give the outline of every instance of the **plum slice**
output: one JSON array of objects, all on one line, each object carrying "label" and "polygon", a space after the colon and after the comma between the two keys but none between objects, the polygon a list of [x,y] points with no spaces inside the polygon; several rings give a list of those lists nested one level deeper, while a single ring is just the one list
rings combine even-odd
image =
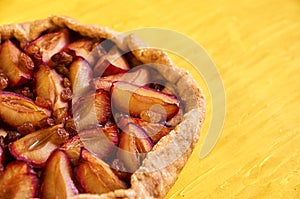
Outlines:
[{"label": "plum slice", "polygon": [[108,53],[100,58],[96,64],[94,68],[94,75],[97,76],[104,76],[113,75],[115,74],[127,72],[130,68],[130,67],[125,58],[120,52],[117,47],[118,46],[113,46]]},{"label": "plum slice", "polygon": [[134,118],[126,116],[124,116],[119,120],[118,125],[119,128],[124,129],[128,123],[133,123],[137,125],[142,128],[149,137],[150,137],[154,144],[158,142],[161,138],[169,133],[173,128],[167,127],[164,125],[160,123],[151,123],[143,120],[139,118]]},{"label": "plum slice", "polygon": [[98,158],[90,152],[84,149],[83,149],[81,153],[81,161],[76,170],[76,178],[84,190],[86,192],[94,194],[100,194],[119,189],[123,189],[127,188],[127,184],[118,178],[118,177],[112,170],[105,162]]},{"label": "plum slice", "polygon": [[149,121],[154,120],[158,122],[171,119],[179,110],[179,100],[174,96],[165,94],[150,88],[142,87],[128,83],[124,82],[115,82],[113,85],[111,90],[112,106],[116,108],[117,110],[135,117],[139,117],[148,118]]},{"label": "plum slice", "polygon": [[119,140],[117,127],[118,126],[114,125],[112,126],[108,126],[85,130],[82,131],[71,139],[66,142],[60,149],[65,151],[71,161],[74,165],[77,165],[80,156],[81,148],[84,147],[97,154],[97,157],[101,158],[105,158],[109,156],[113,149],[114,148],[112,147],[117,145]]},{"label": "plum slice", "polygon": [[132,72],[123,73],[119,73],[119,74],[102,77],[100,77],[93,79],[93,84],[95,89],[103,89],[109,91],[110,91],[112,84],[116,81],[122,81],[134,84],[139,86],[143,86],[149,83],[149,77],[150,75],[148,70],[143,68],[139,68],[139,69]]},{"label": "plum slice", "polygon": [[103,159],[109,156],[113,149],[113,147],[117,145],[119,140],[118,137],[118,132],[116,126],[112,126],[110,127],[95,128],[91,129],[85,130],[79,133],[79,136],[82,142],[84,147],[95,154],[100,158]]},{"label": "plum slice", "polygon": [[61,94],[64,89],[63,85],[62,83],[63,79],[54,69],[50,69],[48,66],[44,65],[40,65],[37,71],[34,76],[35,84],[35,90],[37,98],[41,98],[52,103],[50,108],[55,112],[57,110],[61,108],[68,108],[68,103],[62,99],[62,98]]},{"label": "plum slice", "polygon": [[29,198],[33,198],[37,196],[38,192],[38,188],[39,182],[38,178],[31,168],[24,162],[12,162],[7,165],[7,166],[5,170],[1,176],[0,174],[0,198],[10,199]]},{"label": "plum slice", "polygon": [[70,139],[60,147],[60,150],[64,151],[73,165],[78,165],[78,163],[80,156],[81,149],[83,146],[83,144],[79,136],[80,135],[76,135]]},{"label": "plum slice", "polygon": [[153,146],[153,144],[151,140],[147,135],[145,131],[134,123],[128,123],[123,129],[122,134],[121,132],[120,138],[119,149],[117,153],[117,157],[122,161],[123,161],[125,165],[129,172],[133,173],[134,172],[138,169],[146,155],[151,150]]},{"label": "plum slice", "polygon": [[67,156],[63,151],[58,150],[54,152],[53,152],[49,158],[46,164],[43,174],[43,180],[41,186],[41,194],[40,192],[41,199],[66,198],[68,198],[74,195],[77,195],[79,192],[76,187],[73,178],[73,174],[70,162]]},{"label": "plum slice", "polygon": [[99,124],[105,124],[111,116],[110,96],[109,95],[107,91],[99,89],[95,93],[89,94],[78,99],[73,106],[73,112],[74,120],[79,131],[88,128],[90,128]]},{"label": "plum slice", "polygon": [[62,30],[60,31],[46,34],[41,36],[35,40],[26,45],[24,50],[33,60],[36,65],[37,66],[43,63],[48,63],[53,55],[61,51],[69,42],[69,34],[67,30]]},{"label": "plum slice", "polygon": [[4,167],[6,156],[4,149],[0,144],[0,176],[1,174],[1,173],[4,169]]},{"label": "plum slice", "polygon": [[22,85],[26,83],[30,80],[32,79],[32,73],[34,66],[34,64],[30,57],[28,56],[24,53],[19,50],[10,40],[7,40],[1,45],[0,50],[0,68],[7,77],[8,79],[8,85],[9,87],[13,87]]},{"label": "plum slice", "polygon": [[9,144],[9,150],[12,155],[18,160],[22,160],[26,162],[35,167],[43,167],[51,153],[66,141],[68,137],[65,131],[62,127],[62,125],[56,125],[46,129],[42,129],[29,134],[14,142]]},{"label": "plum slice", "polygon": [[90,82],[92,79],[92,69],[91,69],[89,64],[83,59],[79,57],[77,57],[70,66],[69,71],[69,78],[71,82],[71,86],[73,94],[74,94],[74,98],[77,98],[83,96],[86,92],[90,90]]},{"label": "plum slice", "polygon": [[68,45],[67,48],[74,51],[76,56],[78,56],[84,58],[91,66],[94,65],[98,58],[106,54],[106,52],[104,48],[100,45],[100,41],[94,41],[90,39],[85,39],[85,38],[73,42]]},{"label": "plum slice", "polygon": [[10,92],[9,92],[4,91],[0,92],[0,116],[3,121],[12,127],[16,128],[22,125],[27,122],[29,122],[36,126],[38,125],[40,121],[49,117],[50,117],[51,113],[49,110],[43,108],[38,106],[31,100],[27,98],[17,94]]}]

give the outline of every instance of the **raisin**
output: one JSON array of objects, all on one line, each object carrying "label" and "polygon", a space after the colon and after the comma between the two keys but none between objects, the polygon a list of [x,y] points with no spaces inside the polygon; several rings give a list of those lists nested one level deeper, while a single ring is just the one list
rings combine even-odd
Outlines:
[{"label": "raisin", "polygon": [[63,86],[66,88],[70,87],[69,88],[71,87],[71,83],[69,79],[65,77],[63,79]]},{"label": "raisin", "polygon": [[64,76],[67,76],[69,73],[69,71],[67,67],[63,65],[57,65],[55,68],[58,73]]},{"label": "raisin", "polygon": [[34,98],[34,94],[33,93],[29,87],[25,87],[17,89],[16,88],[15,92],[24,96],[28,98],[33,99]]},{"label": "raisin", "polygon": [[64,123],[68,118],[68,111],[67,107],[61,107],[63,108],[56,109],[53,113],[53,117],[56,124]]},{"label": "raisin", "polygon": [[26,55],[25,53],[21,53],[19,59],[19,64],[18,66],[21,70],[26,71],[32,71],[34,67],[34,64],[31,58]]},{"label": "raisin", "polygon": [[55,65],[68,66],[73,61],[73,57],[69,54],[66,52],[60,52],[58,53],[57,53],[51,57],[51,61],[54,62]]},{"label": "raisin", "polygon": [[69,138],[69,133],[63,128],[58,128],[57,131],[57,133],[62,140],[67,141]]},{"label": "raisin", "polygon": [[0,91],[4,90],[8,85],[8,79],[6,75],[2,72],[0,70]]},{"label": "raisin", "polygon": [[17,128],[17,130],[20,134],[25,135],[29,134],[30,133],[35,131],[36,130],[34,126],[31,122],[25,122],[25,123]]},{"label": "raisin", "polygon": [[21,134],[16,131],[7,131],[7,134],[4,139],[5,144],[8,145],[10,143],[15,141],[21,137]]},{"label": "raisin", "polygon": [[34,62],[35,65],[37,66],[43,63],[42,56],[41,52],[39,47],[35,45],[36,46],[33,46],[30,50],[30,56]]},{"label": "raisin", "polygon": [[0,147],[5,148],[6,148],[7,145],[5,143],[5,137],[1,135],[0,138]]},{"label": "raisin", "polygon": [[65,88],[62,90],[61,97],[63,101],[68,101],[72,99],[72,90],[69,88]]},{"label": "raisin", "polygon": [[65,129],[68,131],[70,138],[78,134],[77,127],[76,129],[75,123],[73,119],[70,119],[66,121],[65,125]]},{"label": "raisin", "polygon": [[44,118],[46,119],[41,119],[43,120],[39,121],[39,126],[38,124],[39,129],[48,128],[55,125],[55,123],[54,119],[50,118]]}]

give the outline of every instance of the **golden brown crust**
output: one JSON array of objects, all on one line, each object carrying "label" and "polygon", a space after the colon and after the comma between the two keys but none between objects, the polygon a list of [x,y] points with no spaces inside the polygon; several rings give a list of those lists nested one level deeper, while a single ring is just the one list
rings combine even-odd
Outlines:
[{"label": "golden brown crust", "polygon": [[160,50],[149,48],[142,42],[132,35],[125,35],[112,30],[108,28],[95,25],[84,25],[70,18],[63,16],[52,16],[47,19],[26,23],[0,26],[0,41],[11,38],[15,38],[19,40],[22,48],[28,42],[39,36],[42,32],[52,30],[59,28],[67,28],[86,36],[93,38],[104,38],[109,39],[116,43],[122,50],[131,50],[135,57],[142,62],[156,68],[171,84],[175,85],[178,94],[183,102],[184,110],[183,121],[173,130],[166,136],[161,139],[147,156],[142,165],[132,176],[131,181],[131,189],[119,190],[100,195],[90,194],[82,194],[72,197],[74,199],[91,199],[114,198],[163,198],[175,182],[179,174],[186,162],[199,138],[199,132],[204,120],[205,112],[205,102],[204,95],[191,75],[186,71],[175,66],[165,52]]}]

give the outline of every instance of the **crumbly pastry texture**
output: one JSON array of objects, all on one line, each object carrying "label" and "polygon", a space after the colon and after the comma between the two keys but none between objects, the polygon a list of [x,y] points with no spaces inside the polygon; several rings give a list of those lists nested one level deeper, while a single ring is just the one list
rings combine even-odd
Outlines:
[{"label": "crumbly pastry texture", "polygon": [[173,84],[182,102],[184,113],[182,122],[167,135],[162,138],[147,155],[143,162],[142,166],[131,176],[131,187],[128,189],[123,189],[99,195],[93,194],[82,194],[71,197],[75,199],[129,198],[163,198],[175,182],[180,172],[184,166],[192,152],[199,138],[199,133],[205,117],[205,99],[203,93],[189,72],[175,66],[165,52],[157,49],[150,48],[134,36],[122,34],[106,27],[102,27],[97,25],[90,25],[82,24],[75,20],[64,16],[50,16],[49,18],[20,24],[13,24],[0,26],[0,41],[12,38],[18,39],[22,48],[29,41],[33,40],[38,37],[41,33],[61,28],[67,28],[87,37],[99,39],[103,38],[111,40],[116,43],[120,49],[128,51],[132,50],[133,55],[142,63],[151,65],[156,68],[166,80]]}]

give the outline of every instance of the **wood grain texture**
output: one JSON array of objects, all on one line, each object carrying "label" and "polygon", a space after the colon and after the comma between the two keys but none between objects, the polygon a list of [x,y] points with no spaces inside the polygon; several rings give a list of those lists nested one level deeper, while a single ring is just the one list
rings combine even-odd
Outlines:
[{"label": "wood grain texture", "polygon": [[[300,47],[300,0],[270,0],[260,1],[245,0],[241,1],[233,0],[192,1],[176,2],[170,0],[160,1],[94,1],[72,0],[66,1],[0,0],[0,24],[21,22],[44,18],[52,14],[63,14],[77,19],[82,22],[108,26],[119,31],[124,31],[144,27],[162,27],[178,31],[191,37],[205,48],[217,65],[224,83],[227,103],[226,108],[227,112],[224,128],[220,139],[213,151],[204,159],[199,159],[198,155],[208,129],[211,116],[210,98],[203,82],[197,74],[191,71],[208,96],[208,119],[205,124],[200,141],[175,185],[170,191],[166,198],[300,198],[300,127],[299,123],[300,113],[300,67],[299,63]],[[178,66],[187,67],[183,61],[178,60]]]}]

